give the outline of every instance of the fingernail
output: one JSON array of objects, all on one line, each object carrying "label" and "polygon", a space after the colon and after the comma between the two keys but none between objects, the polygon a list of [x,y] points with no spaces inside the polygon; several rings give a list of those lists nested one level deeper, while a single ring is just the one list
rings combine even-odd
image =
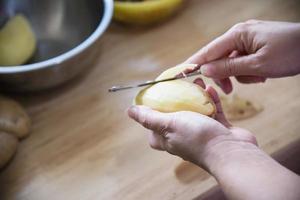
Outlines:
[{"label": "fingernail", "polygon": [[200,69],[202,75],[203,74],[205,76],[210,76],[209,69],[209,65],[205,64],[206,65],[202,65]]},{"label": "fingernail", "polygon": [[194,80],[194,83],[198,85],[204,89],[206,88],[205,84],[202,78],[198,78]]},{"label": "fingernail", "polygon": [[129,117],[134,118],[137,112],[138,108],[137,107],[133,105],[134,106],[131,106],[129,107],[127,112],[129,116]]}]

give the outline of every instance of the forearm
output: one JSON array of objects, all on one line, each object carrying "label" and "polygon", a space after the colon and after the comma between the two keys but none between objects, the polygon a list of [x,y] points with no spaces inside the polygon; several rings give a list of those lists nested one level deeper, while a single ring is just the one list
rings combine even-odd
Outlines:
[{"label": "forearm", "polygon": [[281,199],[300,199],[300,180],[299,176],[282,166],[254,145],[249,143],[227,141],[216,144],[212,147],[206,157],[206,167],[210,172],[218,181],[226,196],[230,199],[274,199],[272,200]]}]

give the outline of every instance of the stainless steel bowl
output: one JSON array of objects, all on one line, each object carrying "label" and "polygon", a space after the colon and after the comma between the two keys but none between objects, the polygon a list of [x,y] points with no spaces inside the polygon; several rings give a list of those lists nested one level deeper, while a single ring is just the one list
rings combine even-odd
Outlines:
[{"label": "stainless steel bowl", "polygon": [[38,42],[37,49],[33,57],[28,64],[17,66],[0,66],[0,88],[7,90],[32,91],[44,89],[56,86],[70,79],[90,66],[89,61],[93,45],[107,28],[111,20],[113,9],[113,0],[0,0],[0,26],[10,17],[20,13],[24,14],[29,20],[32,26]]}]

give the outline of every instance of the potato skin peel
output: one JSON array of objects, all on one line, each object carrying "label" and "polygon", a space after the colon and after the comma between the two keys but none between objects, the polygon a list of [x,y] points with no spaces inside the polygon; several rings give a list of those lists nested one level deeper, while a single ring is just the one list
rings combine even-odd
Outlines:
[{"label": "potato skin peel", "polygon": [[259,102],[253,102],[244,98],[241,97],[236,94],[235,94],[230,97],[226,96],[221,96],[220,98],[226,118],[231,121],[236,121],[245,119],[250,118],[256,115],[262,111],[263,110],[263,106],[259,104],[257,103]]},{"label": "potato skin peel", "polygon": [[[141,90],[136,97],[134,101],[134,105],[144,105],[161,112],[169,112],[186,111],[190,111],[200,113],[204,115],[211,116],[215,115],[216,109],[215,104],[205,90],[199,86],[193,83],[188,82],[184,80],[177,80],[171,81],[158,83]],[[164,79],[173,77],[186,69],[195,67],[195,64],[182,64],[169,69],[163,72],[156,80]]]}]

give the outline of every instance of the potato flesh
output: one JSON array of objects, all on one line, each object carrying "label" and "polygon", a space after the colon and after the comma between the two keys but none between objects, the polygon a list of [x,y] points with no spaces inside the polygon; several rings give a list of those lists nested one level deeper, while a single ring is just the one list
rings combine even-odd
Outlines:
[{"label": "potato flesh", "polygon": [[178,65],[174,67],[168,69],[161,73],[156,79],[157,80],[172,78],[173,77],[188,69],[193,69],[198,65],[194,64],[181,64],[179,65]]},{"label": "potato flesh", "polygon": [[33,31],[32,31],[29,23],[26,18],[22,15],[16,15],[9,20],[0,31],[0,66],[7,66],[20,65],[25,63],[33,54],[35,50],[36,46],[36,40]]},{"label": "potato flesh", "polygon": [[[150,86],[140,91],[135,100],[135,105],[145,105],[155,110],[163,112],[191,111],[200,113],[205,115],[212,116],[215,111],[215,106],[213,102],[206,92],[199,86],[193,83],[188,82],[183,80],[177,80],[175,81],[171,81],[158,83],[152,86]],[[160,75],[156,80],[173,77],[177,74],[181,72],[185,69],[196,65],[180,65],[173,68],[167,70]]]}]

